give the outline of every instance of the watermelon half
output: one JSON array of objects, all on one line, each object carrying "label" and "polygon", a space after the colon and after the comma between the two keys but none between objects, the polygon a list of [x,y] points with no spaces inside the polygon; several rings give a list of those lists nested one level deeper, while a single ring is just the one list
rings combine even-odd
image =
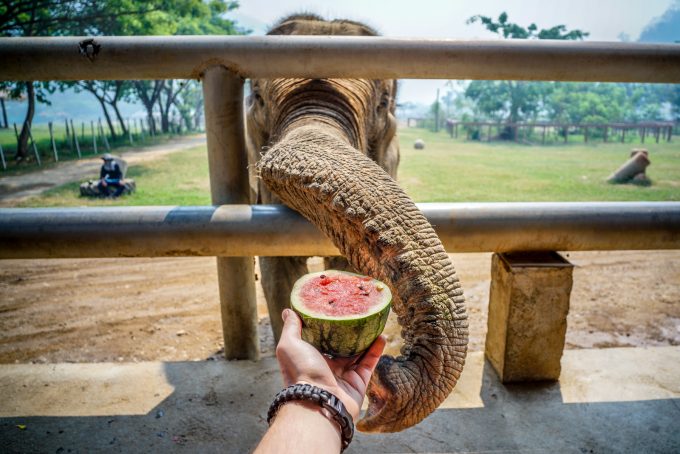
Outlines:
[{"label": "watermelon half", "polygon": [[322,272],[306,274],[295,283],[291,293],[291,306],[301,318],[303,323],[302,338],[323,353],[341,357],[349,357],[363,353],[382,332],[388,317],[392,296],[390,290],[384,283],[366,276],[335,270],[327,270]]}]

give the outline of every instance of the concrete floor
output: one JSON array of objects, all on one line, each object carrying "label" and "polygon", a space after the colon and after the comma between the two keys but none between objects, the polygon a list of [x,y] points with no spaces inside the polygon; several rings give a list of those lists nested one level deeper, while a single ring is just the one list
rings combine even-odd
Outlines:
[{"label": "concrete floor", "polygon": [[[252,451],[265,429],[265,415],[271,399],[281,386],[276,360],[268,357],[260,362],[200,362],[107,364],[0,365],[0,452],[147,452],[240,453]],[[633,348],[565,351],[560,383],[502,386],[480,353],[471,353],[461,380],[455,391],[436,412],[419,425],[396,435],[357,435],[348,453],[461,452],[505,453],[510,452],[590,453],[615,452],[680,452],[680,347],[662,347],[645,349]]]}]

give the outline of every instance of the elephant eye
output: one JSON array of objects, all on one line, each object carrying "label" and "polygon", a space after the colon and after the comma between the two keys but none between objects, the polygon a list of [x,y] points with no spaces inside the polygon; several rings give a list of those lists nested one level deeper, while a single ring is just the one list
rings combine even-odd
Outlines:
[{"label": "elephant eye", "polygon": [[387,109],[389,106],[389,101],[390,103],[389,96],[385,95],[383,95],[379,104],[379,109]]},{"label": "elephant eye", "polygon": [[254,92],[253,95],[254,100],[258,103],[259,107],[264,107],[264,101],[260,94],[258,92]]}]

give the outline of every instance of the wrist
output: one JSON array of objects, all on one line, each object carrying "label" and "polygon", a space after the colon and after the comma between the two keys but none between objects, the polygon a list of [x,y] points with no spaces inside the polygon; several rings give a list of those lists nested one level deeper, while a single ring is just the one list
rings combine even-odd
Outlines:
[{"label": "wrist", "polygon": [[315,403],[299,400],[293,400],[285,403],[281,406],[274,420],[275,422],[277,418],[300,417],[308,421],[314,420],[315,425],[329,427],[336,436],[340,443],[342,434],[340,425],[332,419],[329,411]]},{"label": "wrist", "polygon": [[[336,386],[332,386],[318,383],[313,381],[303,380],[297,380],[294,384],[309,385],[317,387],[322,389],[332,394],[337,397],[337,399],[341,401],[345,408],[353,419],[354,420],[358,419],[360,413],[360,408],[361,404],[358,404],[349,396],[341,389]],[[355,412],[354,409],[358,407],[359,408],[359,412]]]},{"label": "wrist", "polygon": [[[291,402],[300,402],[306,404],[315,406],[315,414],[323,417],[338,428],[341,437],[342,451],[348,446],[352,439],[354,431],[353,417],[347,410],[343,402],[334,394],[325,389],[305,382],[289,386],[280,391],[275,397],[268,412],[267,422],[271,425],[279,411],[284,406]],[[288,407],[291,408],[303,408],[307,410],[305,407]]]}]

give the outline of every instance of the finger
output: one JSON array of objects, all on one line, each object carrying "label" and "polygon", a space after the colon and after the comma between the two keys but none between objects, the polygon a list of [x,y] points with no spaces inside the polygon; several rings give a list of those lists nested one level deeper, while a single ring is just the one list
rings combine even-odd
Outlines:
[{"label": "finger", "polygon": [[301,339],[301,332],[302,326],[301,321],[297,314],[293,311],[289,309],[285,309],[282,313],[282,317],[284,324],[282,331],[281,338],[297,339]]},{"label": "finger", "polygon": [[365,353],[358,364],[355,367],[355,371],[361,378],[365,384],[367,384],[377,364],[386,344],[386,340],[385,336],[381,335],[374,342]]}]

